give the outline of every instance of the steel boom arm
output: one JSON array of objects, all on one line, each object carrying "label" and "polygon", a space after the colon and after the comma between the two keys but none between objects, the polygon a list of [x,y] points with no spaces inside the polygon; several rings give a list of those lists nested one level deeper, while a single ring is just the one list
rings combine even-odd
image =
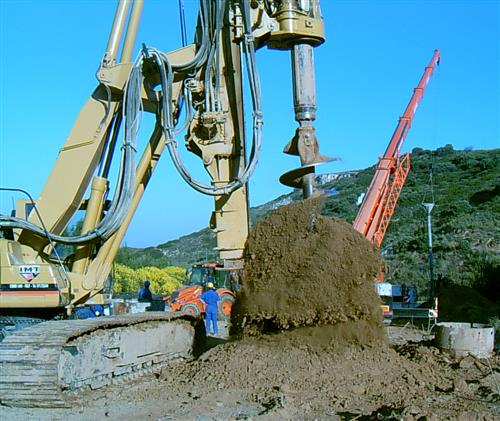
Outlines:
[{"label": "steel boom arm", "polygon": [[405,160],[399,161],[399,152],[411,126],[412,120],[421,101],[429,80],[440,60],[440,51],[436,49],[419,82],[404,112],[400,119],[383,157],[380,158],[373,178],[353,225],[356,230],[366,236],[369,241],[380,246],[400,193],[409,170],[409,156],[405,155]]},{"label": "steel boom arm", "polygon": [[[35,202],[19,201],[16,216],[0,216],[0,288],[16,289],[8,294],[0,293],[0,309],[35,309],[66,310],[69,315],[77,305],[105,304],[109,301],[107,279],[120,244],[162,153],[167,151],[181,176],[194,190],[214,196],[215,208],[209,223],[216,236],[218,255],[227,268],[240,267],[248,229],[248,180],[258,162],[263,123],[259,81],[254,51],[265,46],[272,49],[292,51],[295,118],[301,127],[288,152],[299,156],[306,172],[300,176],[299,184],[309,196],[314,188],[314,165],[322,161],[313,126],[316,108],[312,49],[325,41],[319,0],[300,2],[285,0],[252,1],[248,0],[200,0],[198,19],[193,43],[168,53],[143,44],[141,53],[131,62],[144,0],[119,0],[104,56],[97,72],[98,86],[81,112],[60,153],[40,197]],[[208,183],[198,182],[184,165],[177,147],[176,130],[180,120],[187,150],[201,158],[210,179]],[[137,149],[137,122],[142,111],[152,113],[156,118],[156,125],[137,166],[135,160]],[[84,212],[81,233],[74,235],[64,235],[65,228],[79,209]],[[244,99],[244,79],[249,89],[248,104],[252,107],[251,136],[246,135]],[[74,251],[63,254],[54,246],[59,243],[72,245]],[[42,289],[34,294],[24,294],[22,288]],[[119,171],[110,170],[119,153]],[[37,276],[36,285],[25,277]],[[186,113],[183,122],[181,110]],[[4,229],[8,238],[3,238]]]}]

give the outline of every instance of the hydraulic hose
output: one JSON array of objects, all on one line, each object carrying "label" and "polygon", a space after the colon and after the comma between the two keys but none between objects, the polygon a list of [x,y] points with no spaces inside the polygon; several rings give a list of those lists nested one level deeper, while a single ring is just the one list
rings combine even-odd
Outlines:
[{"label": "hydraulic hose", "polygon": [[[257,71],[248,0],[243,1],[245,34],[243,42],[243,48],[252,101],[253,114],[252,144],[247,165],[241,173],[226,185],[216,187],[204,184],[194,179],[185,166],[179,153],[175,136],[174,111],[172,105],[172,94],[173,72],[186,72],[191,75],[206,65],[205,74],[210,74],[215,51],[220,40],[219,32],[221,28],[225,6],[225,0],[218,1],[215,13],[210,0],[200,0],[200,12],[201,40],[195,57],[189,62],[175,65],[171,65],[166,55],[153,48],[143,49],[134,63],[126,85],[124,96],[125,103],[122,109],[125,126],[121,162],[115,193],[109,210],[96,228],[82,235],[68,237],[48,232],[36,225],[20,218],[5,216],[0,216],[0,227],[22,229],[27,230],[51,242],[67,244],[82,244],[97,240],[105,240],[112,236],[122,224],[130,208],[135,186],[135,168],[137,141],[142,105],[141,93],[143,81],[142,66],[145,54],[153,56],[160,72],[162,95],[161,117],[159,123],[163,129],[167,148],[174,165],[181,176],[192,188],[207,195],[216,196],[229,194],[246,184],[257,164],[259,158],[262,139],[262,117],[260,91],[260,84]],[[189,92],[186,96],[186,125],[191,117],[191,98]],[[209,33],[213,34],[212,40]]]},{"label": "hydraulic hose", "polygon": [[[162,109],[163,128],[165,137],[166,145],[174,165],[181,176],[191,187],[202,193],[213,196],[226,195],[231,193],[246,184],[257,164],[260,152],[262,137],[262,119],[260,87],[255,57],[255,49],[250,20],[250,14],[248,2],[244,1],[245,28],[244,45],[244,52],[253,108],[253,122],[252,145],[247,166],[234,180],[223,186],[216,187],[204,184],[194,179],[185,166],[180,156],[174,136],[171,105],[172,101],[171,93],[172,67],[169,63],[167,58],[151,47],[147,50],[155,59],[161,75],[163,96]],[[212,66],[209,59],[206,67]],[[223,13],[223,10],[219,9],[219,13]],[[161,58],[164,63],[159,63]]]},{"label": "hydraulic hose", "polygon": [[139,66],[143,60],[137,60],[132,69],[126,86],[125,97],[125,106],[123,110],[125,121],[125,133],[122,148],[122,161],[120,167],[116,191],[109,211],[95,229],[82,235],[68,237],[48,232],[36,225],[20,218],[4,216],[0,216],[0,227],[25,229],[39,236],[55,242],[66,244],[82,244],[99,239],[106,240],[121,226],[128,212],[133,196],[135,184],[135,159],[140,110],[142,106],[142,100],[137,101],[140,96],[143,80],[142,72]]}]

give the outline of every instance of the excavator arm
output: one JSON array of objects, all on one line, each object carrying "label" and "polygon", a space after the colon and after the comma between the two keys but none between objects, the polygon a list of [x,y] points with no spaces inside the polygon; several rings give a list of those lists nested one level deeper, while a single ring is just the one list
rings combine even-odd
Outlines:
[{"label": "excavator arm", "polygon": [[[167,152],[182,178],[197,191],[214,197],[215,209],[210,220],[210,226],[216,234],[218,251],[225,266],[232,269],[241,265],[241,258],[248,231],[248,202],[247,183],[258,161],[262,134],[262,121],[260,87],[254,51],[263,47],[291,51],[295,116],[300,127],[284,151],[300,156],[301,167],[290,185],[303,188],[305,198],[314,191],[314,166],[326,159],[320,155],[313,124],[316,112],[313,49],[324,41],[323,26],[318,0],[201,0],[194,43],[167,54],[144,44],[136,60],[132,60],[143,0],[119,0],[105,53],[97,73],[98,85],[80,113],[59,155],[39,198],[29,205],[35,209],[19,212],[28,218],[0,216],[0,228],[14,233],[14,238],[0,240],[0,282],[4,289],[10,289],[8,296],[0,290],[0,308],[66,308],[69,315],[75,306],[91,303],[104,303],[103,290],[117,252],[129,224],[161,156]],[[175,134],[182,119],[182,112],[186,113],[185,145],[189,151],[200,157],[210,179],[208,184],[195,179],[183,163]],[[137,163],[137,122],[142,111],[156,115],[156,125]],[[251,142],[245,138],[243,80],[248,80],[253,119]],[[62,234],[77,210],[84,210],[83,226],[80,234],[68,238]],[[21,276],[23,271],[33,272],[44,291],[29,287],[32,293],[40,292],[40,297],[24,294],[26,279]],[[72,244],[76,251],[69,257],[59,256],[55,244]],[[117,153],[121,154],[119,172],[112,186],[112,163]]]}]

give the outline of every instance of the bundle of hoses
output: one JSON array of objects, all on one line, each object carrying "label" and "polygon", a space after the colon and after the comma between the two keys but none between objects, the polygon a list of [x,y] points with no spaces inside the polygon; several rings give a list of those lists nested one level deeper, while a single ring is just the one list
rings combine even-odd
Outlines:
[{"label": "bundle of hoses", "polygon": [[20,218],[4,216],[0,216],[0,227],[5,228],[16,228],[25,229],[42,237],[47,237],[50,241],[68,244],[82,244],[99,239],[106,240],[122,225],[130,207],[134,192],[135,184],[136,151],[137,147],[136,142],[139,125],[140,109],[142,105],[140,95],[143,82],[142,72],[140,68],[141,62],[137,60],[132,69],[126,86],[124,111],[125,117],[125,133],[122,146],[122,154],[117,186],[110,208],[105,216],[93,230],[78,236],[63,236],[48,232],[36,225]]},{"label": "bundle of hoses", "polygon": [[[205,194],[215,196],[230,194],[247,183],[257,164],[260,152],[262,137],[262,119],[260,87],[255,57],[255,48],[253,40],[248,2],[244,1],[245,32],[244,41],[244,52],[246,63],[246,67],[252,100],[253,114],[253,122],[252,145],[247,165],[233,180],[222,186],[206,185],[194,179],[185,166],[179,153],[175,139],[172,102],[172,82],[174,70],[179,70],[179,66],[172,66],[165,55],[153,48],[147,49],[147,53],[153,55],[161,76],[162,96],[162,126],[164,133],[166,145],[174,165],[184,180],[194,189]],[[224,10],[225,0],[216,1],[217,17],[216,15],[213,40],[207,53],[204,85],[205,89],[205,110],[209,110],[221,101],[217,100],[209,100],[214,94],[211,88],[211,78],[206,75],[211,75],[212,61],[218,55],[216,51],[219,44],[218,34],[221,29]],[[191,107],[189,95],[187,101],[187,109]],[[217,87],[214,95],[218,94]],[[184,65],[183,70],[188,67]]]},{"label": "bundle of hoses", "polygon": [[[122,224],[129,210],[135,188],[135,159],[142,101],[141,93],[143,81],[142,67],[145,56],[151,55],[157,64],[161,78],[162,103],[160,124],[164,132],[166,145],[174,165],[184,180],[196,190],[205,194],[216,196],[229,194],[246,184],[257,164],[260,152],[262,133],[262,117],[260,91],[260,83],[258,77],[248,1],[243,2],[245,33],[243,42],[246,67],[252,100],[253,114],[253,128],[252,145],[247,165],[234,179],[223,186],[215,186],[203,184],[194,179],[185,166],[178,151],[175,133],[172,87],[174,71],[193,74],[205,65],[205,85],[206,107],[210,108],[221,102],[212,96],[218,96],[218,87],[214,90],[207,75],[211,75],[213,60],[218,61],[219,35],[225,10],[225,0],[216,0],[215,4],[208,0],[200,0],[201,40],[195,57],[189,62],[172,66],[166,55],[153,48],[144,48],[135,62],[126,85],[123,111],[125,124],[125,133],[123,141],[121,162],[116,190],[109,210],[94,230],[81,235],[69,237],[51,233],[30,222],[16,217],[0,216],[0,227],[24,229],[55,242],[66,244],[82,244],[99,239],[103,241],[111,237]],[[187,95],[186,114],[189,119],[192,106],[190,96]]]}]

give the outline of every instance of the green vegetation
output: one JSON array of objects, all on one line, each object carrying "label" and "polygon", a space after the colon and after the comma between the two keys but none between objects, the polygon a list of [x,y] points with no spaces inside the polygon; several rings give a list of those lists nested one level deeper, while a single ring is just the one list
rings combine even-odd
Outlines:
[{"label": "green vegetation", "polygon": [[494,317],[494,318],[489,319],[489,325],[494,328],[495,334],[498,335],[500,331],[500,320],[498,317]]},{"label": "green vegetation", "polygon": [[119,263],[114,266],[114,285],[113,289],[115,293],[126,292],[135,292],[142,288],[145,280],[149,280],[151,284],[151,291],[156,294],[167,294],[181,287],[185,277],[185,269],[180,267],[173,266],[161,268],[151,266],[134,269]]},{"label": "green vegetation", "polygon": [[[433,231],[433,249],[435,261],[435,274],[441,274],[445,280],[461,285],[472,286],[483,285],[483,289],[491,294],[499,288],[492,288],[492,279],[498,280],[500,267],[499,250],[500,230],[498,224],[500,205],[500,175],[499,170],[500,150],[482,151],[454,151],[450,144],[432,151],[415,148],[411,155],[411,169],[381,249],[388,266],[386,277],[389,282],[416,284],[422,294],[426,291],[429,275],[427,225],[427,213],[421,203],[432,202],[432,192],[430,187],[429,166],[433,169],[433,189],[435,206],[432,213]],[[330,188],[335,187],[339,194],[328,199],[325,213],[345,219],[351,223],[357,214],[356,198],[369,185],[374,171],[374,167],[359,172],[356,176],[325,187]]]},{"label": "green vegetation", "polygon": [[423,291],[428,279],[428,243],[426,225],[426,212],[421,203],[431,201],[428,170],[431,163],[433,168],[434,200],[436,204],[432,213],[433,223],[433,248],[435,260],[435,273],[443,275],[444,279],[460,285],[473,286],[483,283],[488,284],[492,274],[500,269],[499,251],[500,231],[498,224],[500,205],[500,198],[498,191],[500,184],[499,164],[500,150],[484,151],[455,151],[448,145],[433,152],[415,149],[412,154],[412,169],[402,194],[382,248],[382,252],[388,264],[388,281],[414,283]]},{"label": "green vegetation", "polygon": [[[130,248],[125,246],[120,248],[117,255],[116,261],[125,265],[133,269],[137,269],[145,267],[166,267],[171,265],[171,260],[165,256],[162,250],[156,247],[150,247],[142,249],[138,249]],[[181,266],[177,262],[176,266]]]},{"label": "green vegetation", "polygon": [[[500,258],[499,248],[500,234],[499,222],[500,208],[500,149],[481,151],[455,151],[450,144],[432,151],[415,148],[411,155],[411,169],[384,241],[381,252],[387,263],[386,280],[396,283],[416,284],[421,294],[426,292],[429,275],[428,262],[427,215],[422,203],[432,201],[429,179],[429,167],[432,163],[435,208],[432,213],[433,223],[433,248],[435,260],[435,274],[441,274],[445,281],[452,281],[460,285],[475,286],[491,299],[499,300]],[[201,261],[212,261],[216,259],[214,235],[208,228],[163,244],[145,249],[122,248],[118,257],[118,262],[137,268],[145,265],[158,266],[175,265],[187,268],[193,263]],[[320,185],[327,192],[334,193],[326,199],[324,214],[339,217],[351,223],[358,212],[356,201],[359,195],[367,189],[374,172],[374,166],[349,177],[342,178]],[[250,218],[253,225],[271,210],[295,200],[300,200],[300,194],[295,192],[250,210]]]}]

